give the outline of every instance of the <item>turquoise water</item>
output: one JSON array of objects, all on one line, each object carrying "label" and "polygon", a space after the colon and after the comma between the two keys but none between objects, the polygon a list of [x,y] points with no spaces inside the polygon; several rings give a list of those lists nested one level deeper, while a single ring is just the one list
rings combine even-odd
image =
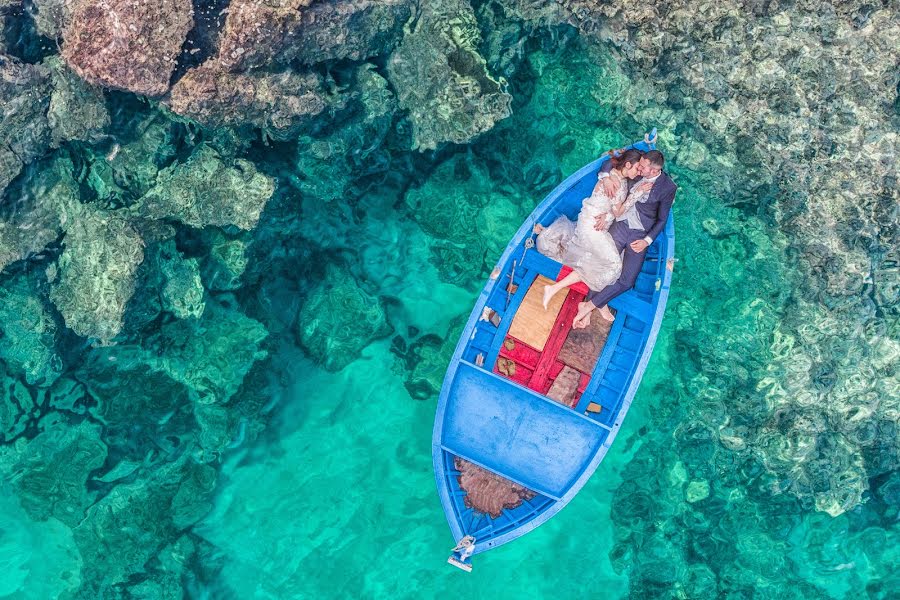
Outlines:
[{"label": "turquoise water", "polygon": [[[692,99],[657,91],[612,47],[564,27],[527,33],[479,12],[481,29],[507,32],[489,66],[507,77],[512,114],[469,142],[422,152],[410,149],[411,123],[392,103],[383,60],[361,70],[349,60],[327,66],[336,88],[355,94],[349,108],[297,135],[200,126],[126,92],[107,92],[100,100],[110,114],[109,137],[57,143],[23,166],[4,191],[0,303],[3,392],[0,409],[0,598],[426,598],[431,597],[890,598],[898,595],[900,477],[897,266],[889,252],[897,230],[896,191],[884,180],[853,205],[799,195],[792,186],[804,173],[773,178],[759,172],[767,157],[744,144],[719,146],[685,115]],[[444,564],[453,543],[434,487],[430,449],[436,394],[460,330],[495,259],[532,208],[563,178],[607,149],[629,143],[655,125],[680,190],[675,206],[677,262],[669,306],[656,349],[623,429],[598,472],[568,507],[537,531],[477,558],[468,575]],[[16,20],[5,25],[8,51],[35,63],[53,49]],[[888,139],[884,172],[895,173]]]}]

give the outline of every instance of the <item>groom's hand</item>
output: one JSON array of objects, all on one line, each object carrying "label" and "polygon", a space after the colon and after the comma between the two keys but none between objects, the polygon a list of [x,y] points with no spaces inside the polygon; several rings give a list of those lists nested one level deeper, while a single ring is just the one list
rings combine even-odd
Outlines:
[{"label": "groom's hand", "polygon": [[643,251],[647,248],[649,244],[643,239],[639,239],[631,242],[630,247],[634,252],[639,253]]}]

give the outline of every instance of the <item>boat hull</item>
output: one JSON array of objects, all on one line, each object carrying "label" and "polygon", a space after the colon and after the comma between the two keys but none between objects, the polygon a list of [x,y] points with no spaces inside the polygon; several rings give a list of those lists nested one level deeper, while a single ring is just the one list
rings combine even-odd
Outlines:
[{"label": "boat hull", "polygon": [[[468,557],[512,541],[549,520],[577,494],[604,459],[628,411],[655,344],[668,296],[674,252],[674,226],[671,214],[664,230],[651,246],[635,287],[610,303],[618,313],[606,343],[582,391],[570,408],[549,399],[546,395],[510,379],[502,367],[511,322],[537,277],[558,278],[563,266],[525,246],[535,224],[547,225],[563,213],[573,219],[596,182],[596,174],[609,156],[604,156],[571,175],[541,202],[513,237],[477,300],[459,340],[443,383],[436,412],[432,449],[437,488],[455,542],[465,544],[473,540],[461,562],[466,565]],[[493,517],[468,507],[459,480],[458,459],[463,459],[533,491],[533,496]],[[535,379],[542,366],[527,365],[521,371]],[[654,146],[646,141],[633,145],[645,151]]]}]

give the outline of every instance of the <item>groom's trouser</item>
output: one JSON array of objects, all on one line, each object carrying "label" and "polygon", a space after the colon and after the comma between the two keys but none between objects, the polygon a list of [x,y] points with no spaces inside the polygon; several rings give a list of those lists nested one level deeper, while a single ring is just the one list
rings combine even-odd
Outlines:
[{"label": "groom's trouser", "polygon": [[617,281],[598,291],[593,291],[589,294],[587,299],[599,308],[609,303],[609,301],[633,287],[640,272],[646,253],[646,249],[640,253],[633,251],[630,247],[631,242],[646,237],[646,232],[642,230],[630,229],[625,221],[616,221],[611,226],[609,231],[619,251],[624,250],[622,269],[621,273]]}]

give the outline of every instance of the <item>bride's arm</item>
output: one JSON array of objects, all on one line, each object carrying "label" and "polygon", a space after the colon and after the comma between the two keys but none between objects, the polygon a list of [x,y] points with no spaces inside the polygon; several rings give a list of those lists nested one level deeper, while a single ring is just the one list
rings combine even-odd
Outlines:
[{"label": "bride's arm", "polygon": [[592,192],[591,197],[596,197],[601,191],[604,192],[607,197],[612,198],[617,194],[622,184],[623,179],[618,171],[613,170],[613,171],[602,173],[598,176],[598,181]]}]

